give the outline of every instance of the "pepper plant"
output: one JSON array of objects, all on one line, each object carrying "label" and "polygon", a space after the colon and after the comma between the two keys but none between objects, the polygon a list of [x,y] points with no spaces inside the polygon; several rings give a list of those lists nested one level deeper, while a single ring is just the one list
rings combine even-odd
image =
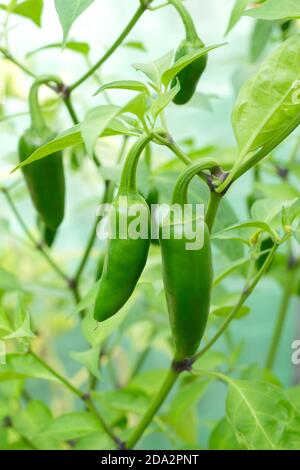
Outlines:
[{"label": "pepper plant", "polygon": [[[14,23],[18,17],[21,26],[30,20],[40,28],[44,0],[11,0],[0,6],[3,19],[0,51],[3,59],[28,85],[22,98],[11,83],[6,83],[1,123],[15,136],[12,155],[3,155],[1,173],[1,218],[0,319],[1,356],[0,375],[0,449],[124,449],[149,448],[182,449],[300,449],[300,388],[294,380],[275,367],[292,298],[299,296],[299,167],[300,81],[300,10],[297,2],[276,0],[228,2],[228,26],[225,34],[216,31],[214,44],[208,44],[192,11],[199,7],[197,0],[134,0],[127,9],[136,9],[128,23],[95,64],[90,57],[90,44],[71,39],[74,21],[92,7],[101,21],[101,0],[53,0],[63,31],[62,41],[41,45],[21,59],[13,52]],[[232,126],[236,143],[230,147],[215,140],[213,127],[209,145],[192,132],[183,139],[172,130],[172,121],[183,122],[187,108],[202,113],[204,107],[214,110],[214,98],[205,93],[204,81],[210,78],[210,62],[219,60],[231,46],[231,36],[246,16],[251,24],[250,49],[241,51],[244,70],[232,107]],[[98,205],[112,203],[119,221],[123,218],[123,198],[143,209],[150,229],[152,203],[204,204],[205,221],[191,221],[203,235],[203,247],[188,252],[185,239],[178,239],[177,234],[185,223],[169,219],[170,239],[157,238],[150,236],[125,240],[119,235],[103,244],[97,237],[104,221]],[[137,41],[133,31],[140,20],[162,15],[168,10],[183,37],[159,57],[139,59],[148,50],[143,37]],[[40,69],[48,52],[82,55],[86,69],[70,79],[69,73],[54,75]],[[138,58],[129,77],[121,71],[112,81],[109,66],[115,53],[127,57],[129,47]],[[292,369],[299,361],[300,338],[289,336],[290,348],[284,352]],[[9,115],[9,101],[19,98],[26,110]],[[253,339],[262,334],[267,343],[257,359]],[[271,312],[266,312],[269,287],[276,299]],[[256,326],[257,310],[268,320]],[[77,215],[86,210],[80,225]],[[81,238],[89,227],[85,243]],[[83,99],[89,95],[91,106]]]}]

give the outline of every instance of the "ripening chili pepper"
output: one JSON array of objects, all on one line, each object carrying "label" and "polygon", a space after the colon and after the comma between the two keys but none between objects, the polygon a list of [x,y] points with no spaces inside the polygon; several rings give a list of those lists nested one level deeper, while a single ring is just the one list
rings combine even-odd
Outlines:
[{"label": "ripening chili pepper", "polygon": [[[175,350],[175,356],[178,361],[192,357],[197,350],[205,330],[209,313],[211,289],[213,277],[213,271],[210,236],[208,228],[201,216],[192,214],[182,216],[174,211],[169,218],[164,219],[160,227],[160,240],[162,256],[164,286]],[[203,159],[199,162],[194,163],[179,177],[173,193],[173,203],[182,209],[187,201],[187,191],[190,181],[199,171],[216,166],[215,162],[210,159]],[[194,241],[190,234],[195,234],[194,240],[202,234],[203,245],[199,244],[188,250],[188,245]]]},{"label": "ripening chili pepper", "polygon": [[[57,152],[42,159],[21,168],[22,169],[31,197],[33,203],[44,226],[45,241],[49,246],[53,242],[56,230],[62,222],[64,217],[65,199],[65,184],[62,154],[61,152]],[[35,151],[42,145],[53,139],[55,135],[47,126],[38,102],[38,94],[39,88],[43,83],[47,82],[47,78],[42,78],[35,81],[31,88],[29,99],[31,122],[31,127],[25,131],[19,142],[19,157],[20,163],[24,161]]]},{"label": "ripening chili pepper", "polygon": [[[136,185],[136,175],[137,165],[144,148],[148,144],[152,137],[147,135],[140,138],[132,147],[127,157],[122,174],[121,181],[117,195],[113,202],[109,225],[112,231],[109,233],[103,269],[99,285],[94,311],[94,318],[101,322],[116,314],[124,305],[132,294],[144,268],[148,254],[150,242],[150,214],[148,206],[143,197],[138,193]],[[141,214],[146,222],[147,233],[141,233],[129,234],[130,227],[137,218],[137,214]],[[122,233],[122,227],[126,231]],[[114,236],[110,236],[115,231]]]},{"label": "ripening chili pepper", "polygon": [[[178,105],[184,105],[192,98],[196,90],[199,81],[207,65],[207,54],[205,54],[181,70],[175,78],[171,87],[175,86],[178,78],[180,86],[180,90],[172,101]],[[175,57],[176,61],[189,54],[196,52],[205,47],[205,45],[199,37],[192,19],[189,13],[181,2],[180,0],[170,0],[170,3],[176,8],[182,19],[186,32],[186,38],[182,41],[177,49]]]}]

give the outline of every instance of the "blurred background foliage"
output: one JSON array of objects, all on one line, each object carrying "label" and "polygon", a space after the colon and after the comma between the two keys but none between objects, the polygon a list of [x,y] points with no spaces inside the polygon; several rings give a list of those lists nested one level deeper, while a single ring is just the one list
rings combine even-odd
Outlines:
[{"label": "blurred background foliage", "polygon": [[[161,276],[159,247],[152,246],[150,259],[134,296],[114,320],[97,328],[89,315],[80,323],[78,313],[70,294],[57,276],[27,241],[4,198],[0,194],[0,330],[4,329],[5,315],[13,316],[22,330],[19,338],[28,338],[34,332],[35,349],[79,388],[87,382],[87,368],[100,378],[93,398],[109,420],[122,429],[133,425],[157,389],[171,356],[170,334]],[[167,111],[167,119],[172,133],[192,157],[215,154],[224,163],[231,164],[235,155],[235,144],[231,124],[231,110],[240,86],[257,68],[259,63],[282,39],[283,31],[278,22],[259,22],[243,17],[227,37],[228,45],[213,52],[196,97],[185,107],[170,106]],[[13,14],[6,25],[6,11],[0,11],[2,43],[37,75],[56,72],[67,84],[81,75],[111,43],[132,15],[132,1],[124,0],[107,1],[98,0],[76,21],[69,38],[82,42],[79,50],[52,48],[36,51],[41,46],[62,42],[62,31],[52,0],[45,0],[41,30],[28,19]],[[67,171],[67,215],[56,242],[53,255],[66,272],[74,272],[86,243],[104,187],[103,176],[119,181],[120,167],[115,163],[123,138],[105,138],[98,141],[96,153],[103,166],[98,169],[80,147],[65,152],[64,160]],[[186,377],[172,395],[164,411],[141,443],[142,448],[196,447],[206,448],[223,434],[226,447],[236,445],[223,420],[225,413],[225,385]],[[201,368],[216,368],[248,378],[261,376],[281,295],[285,269],[284,265],[275,275],[264,278],[248,302],[244,318],[234,322],[227,333],[201,361]],[[139,79],[139,74],[131,67],[131,63],[151,61],[176,46],[184,35],[181,24],[173,8],[165,8],[155,13],[147,12],[124,43],[96,76],[74,93],[74,104],[81,117],[89,107],[104,103],[107,98],[119,104],[131,97],[126,91],[112,91],[108,97],[93,95],[101,83],[122,79]],[[0,366],[0,419],[12,414],[14,428],[0,429],[0,448],[27,448],[26,438],[37,433],[40,426],[65,413],[83,409],[79,400],[54,381],[34,379],[45,378],[38,369],[24,380],[26,365],[22,363],[20,375],[6,381],[4,366]],[[29,122],[27,99],[31,79],[8,60],[0,59],[1,100],[0,115],[1,150],[0,165],[0,186],[13,186],[12,197],[33,233],[37,233],[35,216],[21,173],[9,174],[17,159],[17,140]],[[220,212],[219,224],[228,225],[248,217],[247,197],[255,192],[271,198],[276,196],[279,185],[287,199],[299,196],[299,170],[295,164],[292,184],[278,176],[278,167],[284,167],[299,138],[296,133],[260,166],[265,184],[253,186],[253,174],[247,174],[232,188]],[[233,0],[213,0],[206,2],[187,0],[186,3],[205,42],[211,44],[222,43],[233,5]],[[153,170],[150,175],[145,163],[139,166],[139,184],[145,194],[153,181],[159,189],[161,202],[168,200],[178,172],[183,168],[165,149],[155,146],[153,150]],[[297,374],[291,362],[291,342],[300,336],[298,297],[294,296],[287,317],[272,380],[291,386],[295,383]],[[71,420],[56,421],[55,448],[57,436],[76,448],[102,448],[108,446],[107,438],[97,432],[92,423],[86,423],[85,431],[75,429]],[[41,96],[46,117],[52,127],[61,132],[72,125],[65,110],[51,91],[44,89]],[[232,306],[243,284],[243,269],[215,288],[213,303],[217,307]],[[230,241],[215,245],[215,271],[219,272],[231,262],[243,257],[247,252],[241,244]],[[96,268],[102,247],[97,241],[84,276],[82,290],[84,298],[94,285]],[[206,189],[195,181],[191,193],[194,201],[207,199]],[[213,314],[208,334],[223,320]],[[16,351],[16,344],[13,338],[6,341],[8,350]],[[101,347],[101,366],[98,371],[99,342]],[[94,349],[85,354],[87,341]],[[20,341],[17,347],[19,351],[27,345]],[[27,311],[31,316],[26,330]],[[17,113],[21,114],[11,119],[6,118]],[[26,409],[26,396],[31,397]]]}]

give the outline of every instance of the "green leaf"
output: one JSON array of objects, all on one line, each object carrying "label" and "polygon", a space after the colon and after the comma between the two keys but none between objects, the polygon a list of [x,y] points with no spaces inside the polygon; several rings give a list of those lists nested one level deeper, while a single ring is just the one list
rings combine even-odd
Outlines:
[{"label": "green leaf", "polygon": [[295,450],[299,448],[300,444],[300,415],[288,400],[283,389],[267,382],[257,381],[251,381],[233,380],[228,378],[226,380],[229,384],[229,388],[226,406],[227,416],[230,423],[240,444],[249,450]]},{"label": "green leaf", "polygon": [[[13,172],[20,168],[54,153],[76,145],[83,144],[83,139],[80,130],[80,126],[79,124],[67,130],[52,140],[38,148],[34,153],[23,162],[14,168]],[[139,134],[134,130],[128,128],[121,119],[115,119],[110,122],[110,126],[103,132],[103,136],[122,135],[139,136]]]},{"label": "green leaf", "polygon": [[33,50],[26,54],[26,58],[32,57],[32,56],[45,50],[54,49],[60,49],[63,47],[74,52],[84,55],[88,55],[90,51],[90,47],[88,43],[85,42],[69,41],[64,45],[62,42],[48,44]]},{"label": "green leaf", "polygon": [[121,108],[117,106],[111,105],[103,105],[90,109],[87,113],[82,123],[80,128],[82,137],[86,147],[88,153],[91,157],[93,154],[95,145],[98,138],[104,131],[108,127],[110,123],[120,112]]},{"label": "green leaf", "polygon": [[104,85],[99,89],[98,89],[94,95],[95,96],[104,91],[110,89],[123,89],[142,92],[149,93],[147,86],[143,83],[138,81],[132,80],[119,80],[121,81],[116,81],[108,83]]},{"label": "green leaf", "polygon": [[22,167],[56,152],[63,150],[68,147],[74,146],[79,144],[83,142],[80,131],[80,125],[77,125],[67,130],[46,144],[40,147],[28,158],[14,169],[14,171]]},{"label": "green leaf", "polygon": [[269,199],[286,201],[294,199],[299,196],[299,191],[287,182],[283,182],[275,184],[271,184],[259,182],[254,184],[254,193],[259,194],[263,197]]},{"label": "green leaf", "polygon": [[2,331],[5,334],[9,333],[13,331],[12,325],[11,325],[7,315],[4,309],[0,307],[0,335],[3,336],[1,333]]},{"label": "green leaf", "polygon": [[232,225],[232,226],[226,228],[221,231],[214,234],[213,233],[213,238],[217,238],[222,239],[223,234],[225,234],[228,232],[235,230],[252,228],[257,229],[259,229],[264,232],[269,233],[272,238],[277,238],[277,236],[273,231],[271,227],[266,223],[259,220],[254,221],[253,219],[253,221],[249,221]]},{"label": "green leaf", "polygon": [[72,26],[76,20],[95,0],[55,0],[55,4],[56,10],[60,20],[63,30],[63,44],[65,44],[67,40],[68,35]]},{"label": "green leaf", "polygon": [[242,449],[238,442],[235,436],[234,432],[227,419],[225,418],[218,422],[213,430],[210,436],[209,443],[209,450],[235,450]]},{"label": "green leaf", "polygon": [[100,379],[99,366],[100,345],[83,352],[70,352],[70,356],[77,362],[85,366],[91,373],[93,375],[98,379]]},{"label": "green leaf", "polygon": [[251,214],[254,219],[258,218],[265,221],[267,223],[274,229],[278,228],[282,226],[281,219],[283,208],[285,211],[285,215],[291,225],[299,213],[300,209],[299,197],[288,201],[272,199],[265,199],[261,199],[257,201],[252,205],[251,210]]},{"label": "green leaf", "polygon": [[182,383],[180,387],[177,391],[170,404],[168,415],[173,423],[183,417],[188,409],[195,406],[199,401],[207,389],[209,382],[208,380],[203,380],[196,379],[192,380],[187,380]]},{"label": "green leaf", "polygon": [[64,441],[72,439],[77,439],[95,432],[98,432],[102,434],[102,430],[100,426],[99,422],[95,416],[89,413],[85,412],[72,412],[60,416],[54,420],[50,424],[44,433],[45,437],[50,437]]},{"label": "green leaf", "polygon": [[104,450],[111,450],[111,439],[106,434],[97,432],[96,433],[90,434],[81,438],[77,439],[75,445],[74,450],[84,450],[93,451],[91,450],[99,451],[99,449]]},{"label": "green leaf", "polygon": [[123,46],[124,47],[130,48],[142,51],[143,52],[147,52],[147,50],[144,44],[140,41],[128,41],[124,43]]},{"label": "green leaf", "polygon": [[0,380],[14,380],[20,378],[35,378],[49,381],[53,381],[58,382],[57,378],[52,375],[49,371],[32,356],[27,354],[28,355],[14,354],[7,354],[7,364],[0,367]]},{"label": "green leaf", "polygon": [[163,75],[169,68],[173,60],[174,55],[174,51],[172,50],[166,54],[158,59],[150,63],[142,64],[132,64],[135,70],[143,72],[154,84],[160,87],[161,82],[161,78]]},{"label": "green leaf", "polygon": [[296,60],[300,53],[300,35],[296,34],[286,41],[263,63],[257,74],[245,83],[239,94],[234,107],[232,119],[234,129],[240,151],[241,159],[249,153],[263,148],[269,144],[276,138],[280,141],[285,139],[300,123],[300,102],[296,99],[295,91],[300,75],[300,62]]},{"label": "green leaf", "polygon": [[[212,306],[212,309],[210,314],[219,317],[223,318],[227,318],[233,310],[234,310],[235,306],[226,306],[216,307]],[[250,313],[250,308],[246,306],[242,306],[237,313],[234,318],[236,320],[242,318]]]},{"label": "green leaf", "polygon": [[127,315],[129,310],[136,300],[137,292],[135,291],[131,297],[122,309],[115,315],[104,322],[98,323],[93,317],[93,309],[90,310],[81,323],[82,331],[85,338],[89,344],[93,347],[100,345],[114,332],[117,331],[125,319]]},{"label": "green leaf", "polygon": [[163,110],[169,105],[180,90],[180,84],[178,80],[176,84],[172,89],[167,92],[163,94],[158,96],[155,100],[153,100],[150,108],[150,112],[154,119],[156,119]]},{"label": "green leaf", "polygon": [[122,113],[130,113],[136,115],[138,118],[143,119],[146,112],[148,108],[148,90],[146,94],[145,92],[140,93],[126,104],[122,109]]},{"label": "green leaf", "polygon": [[45,450],[54,447],[46,440],[41,438],[40,434],[43,430],[49,426],[52,421],[52,416],[50,411],[45,404],[40,401],[34,401],[36,400],[30,402],[26,408],[15,414],[12,418],[13,427],[20,435],[25,437],[35,444],[36,447],[41,450]]},{"label": "green leaf", "polygon": [[[164,71],[161,75],[161,82],[167,87],[178,74],[182,70],[199,58],[211,51],[226,44],[225,43],[202,48],[197,52],[193,52],[184,56],[175,62],[172,67]],[[160,84],[160,79],[159,82]]]},{"label": "green leaf", "polygon": [[142,414],[146,409],[149,402],[149,398],[146,393],[139,390],[128,388],[123,388],[122,390],[114,391],[109,391],[102,394],[97,392],[93,393],[93,397],[98,398],[99,402],[115,410],[125,412],[125,413],[130,412]]},{"label": "green leaf", "polygon": [[225,34],[226,35],[231,31],[238,22],[242,16],[249,2],[249,0],[235,0],[235,4],[232,10],[228,25]]},{"label": "green leaf", "polygon": [[295,19],[300,18],[300,5],[298,0],[267,0],[264,4],[256,8],[250,10],[246,10],[245,15],[265,20],[284,20]]},{"label": "green leaf", "polygon": [[288,398],[294,407],[295,407],[299,414],[300,414],[300,385],[293,387],[286,390],[286,393]]},{"label": "green leaf", "polygon": [[19,320],[16,323],[15,328],[13,332],[5,336],[4,339],[15,339],[28,338],[32,339],[36,336],[31,329],[31,324],[29,312],[27,311],[23,302],[22,298],[19,298],[18,301],[15,313],[15,317]]},{"label": "green leaf", "polygon": [[271,34],[274,28],[274,23],[262,20],[258,20],[255,25],[251,38],[250,47],[250,55],[253,62],[257,61],[261,56],[265,49],[271,37]]},{"label": "green leaf", "polygon": [[[41,20],[43,9],[43,0],[26,0],[16,5],[12,10],[8,10],[12,13],[22,16],[31,20],[39,27],[41,26]],[[9,6],[1,4],[0,9],[7,10],[11,7]]]}]

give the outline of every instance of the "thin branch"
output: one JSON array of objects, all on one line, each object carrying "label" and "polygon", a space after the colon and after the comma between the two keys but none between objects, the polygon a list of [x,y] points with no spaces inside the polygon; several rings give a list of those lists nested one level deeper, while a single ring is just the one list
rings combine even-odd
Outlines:
[{"label": "thin branch", "polygon": [[35,238],[30,231],[21,215],[20,214],[13,200],[10,195],[9,191],[5,187],[0,189],[4,195],[11,209],[25,234],[31,242],[34,248],[39,251],[44,258],[52,268],[56,272],[60,278],[67,282],[68,286],[70,281],[68,277],[41,244],[35,240]]},{"label": "thin branch", "polygon": [[12,55],[9,51],[2,47],[0,47],[0,52],[4,57],[4,58],[8,60],[14,64],[29,76],[30,76],[35,79],[36,78],[37,78],[36,74],[35,74],[29,69],[20,62],[16,57]]},{"label": "thin branch", "polygon": [[178,378],[179,376],[179,372],[177,372],[172,368],[171,368],[159,391],[151,404],[132,435],[129,439],[126,445],[126,449],[130,450],[134,448],[139,441],[142,436],[144,432],[152,421],[166,399]]},{"label": "thin branch", "polygon": [[96,72],[111,56],[115,51],[122,43],[134,27],[141,17],[147,8],[146,6],[141,4],[125,28],[120,35],[112,45],[107,51],[99,60],[96,64],[89,69],[85,74],[74,83],[69,88],[71,92],[77,88]]},{"label": "thin branch", "polygon": [[216,191],[211,191],[210,194],[210,198],[208,206],[205,217],[205,221],[207,225],[210,232],[212,231],[213,226],[218,209],[222,198],[222,195],[215,192]]},{"label": "thin branch", "polygon": [[63,385],[71,392],[83,401],[87,407],[90,412],[97,418],[103,429],[106,433],[113,441],[117,445],[118,449],[123,447],[121,442],[107,423],[103,417],[100,412],[96,407],[92,399],[89,394],[82,393],[79,389],[74,386],[71,382],[59,373],[39,356],[34,351],[30,350],[29,354],[36,360],[46,369]]},{"label": "thin branch", "polygon": [[66,107],[69,113],[72,120],[75,125],[79,123],[79,119],[73,106],[70,96],[68,96],[63,99],[63,100]]}]

